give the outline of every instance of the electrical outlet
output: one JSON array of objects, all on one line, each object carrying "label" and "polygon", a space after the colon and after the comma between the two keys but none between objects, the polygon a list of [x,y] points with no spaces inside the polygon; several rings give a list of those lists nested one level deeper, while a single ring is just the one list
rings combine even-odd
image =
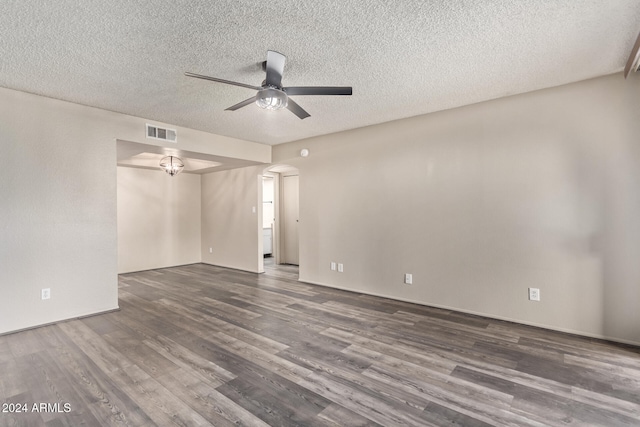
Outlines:
[{"label": "electrical outlet", "polygon": [[209,251],[210,254],[213,253],[213,248],[211,247],[210,246]]},{"label": "electrical outlet", "polygon": [[44,300],[50,299],[50,288],[46,288],[41,290],[41,299]]},{"label": "electrical outlet", "polygon": [[336,271],[337,267],[337,266],[336,262],[331,262],[330,264],[330,268],[332,271]]},{"label": "electrical outlet", "polygon": [[529,300],[534,301],[540,301],[540,289],[536,288],[528,288],[529,296]]},{"label": "electrical outlet", "polygon": [[412,284],[412,274],[406,273],[404,276],[404,283],[410,285]]},{"label": "electrical outlet", "polygon": [[344,265],[342,263],[338,263],[338,272],[342,273],[343,271],[344,273]]}]

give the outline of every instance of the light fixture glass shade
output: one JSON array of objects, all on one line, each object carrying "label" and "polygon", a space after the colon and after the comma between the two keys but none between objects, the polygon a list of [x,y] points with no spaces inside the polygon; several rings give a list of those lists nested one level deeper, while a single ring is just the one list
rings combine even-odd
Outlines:
[{"label": "light fixture glass shade", "polygon": [[173,176],[178,174],[183,170],[184,166],[183,161],[179,158],[174,156],[167,156],[162,158],[160,162],[160,168],[164,170],[168,175]]},{"label": "light fixture glass shade", "polygon": [[276,88],[269,87],[261,90],[257,93],[256,98],[256,104],[260,107],[264,109],[273,110],[278,110],[286,107],[288,103],[288,98],[285,92]]}]

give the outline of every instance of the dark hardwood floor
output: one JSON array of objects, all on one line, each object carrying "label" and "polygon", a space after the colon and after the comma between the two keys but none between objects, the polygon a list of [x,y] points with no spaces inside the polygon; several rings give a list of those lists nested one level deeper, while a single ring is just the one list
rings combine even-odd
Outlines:
[{"label": "dark hardwood floor", "polygon": [[102,425],[161,426],[233,425],[270,426],[491,426],[640,426],[640,350],[635,348],[469,315],[299,283],[296,266],[277,267],[267,261],[265,275],[256,275],[202,264],[120,275],[120,311],[2,336],[0,340],[0,426],[98,426]]}]

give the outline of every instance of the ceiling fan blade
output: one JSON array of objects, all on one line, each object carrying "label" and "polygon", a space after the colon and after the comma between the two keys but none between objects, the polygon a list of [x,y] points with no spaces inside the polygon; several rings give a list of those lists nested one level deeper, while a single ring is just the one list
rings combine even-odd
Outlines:
[{"label": "ceiling fan blade", "polygon": [[287,95],[291,96],[292,95],[352,95],[352,87],[329,87],[313,86],[311,87],[287,87],[283,88]]},{"label": "ceiling fan blade", "polygon": [[266,70],[266,84],[272,86],[281,87],[281,83],[286,59],[286,57],[280,53],[273,51],[267,51]]},{"label": "ceiling fan blade", "polygon": [[287,108],[288,109],[301,119],[306,119],[304,118],[310,117],[310,114],[305,111],[305,110],[292,100],[289,97],[288,101]]},{"label": "ceiling fan blade", "polygon": [[259,90],[262,88],[260,87],[246,84],[227,80],[206,76],[188,72],[185,72],[185,76],[202,79],[222,83],[237,86],[243,87],[255,90]]},{"label": "ceiling fan blade", "polygon": [[243,101],[225,109],[225,110],[234,111],[251,104],[255,102],[256,101],[256,97],[254,96],[252,97],[247,99]]}]

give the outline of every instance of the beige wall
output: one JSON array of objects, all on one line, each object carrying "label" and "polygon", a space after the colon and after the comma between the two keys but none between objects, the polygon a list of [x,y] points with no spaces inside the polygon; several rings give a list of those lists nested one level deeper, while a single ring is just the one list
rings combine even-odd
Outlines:
[{"label": "beige wall", "polygon": [[206,174],[202,176],[202,262],[215,265],[254,272],[263,272],[262,245],[262,175],[263,166],[253,166],[244,168]]},{"label": "beige wall", "polygon": [[[300,169],[300,280],[469,312],[588,335],[640,343],[640,170],[640,84],[615,75],[575,84],[274,147],[273,162],[290,164]],[[527,301],[527,287],[541,288],[541,302]],[[344,274],[329,270],[330,261],[344,263]],[[403,273],[412,273],[414,285],[403,285]],[[298,157],[301,147],[312,151],[308,158]]]},{"label": "beige wall", "polygon": [[[117,308],[117,278],[116,139],[158,145],[184,150],[268,163],[271,158],[271,147],[193,130],[167,125],[178,130],[179,144],[145,139],[145,119],[124,115],[11,90],[0,88],[0,144],[4,160],[0,169],[0,333],[7,332]],[[51,299],[43,301],[39,297],[42,288],[51,288]]]},{"label": "beige wall", "polygon": [[118,167],[117,176],[118,272],[122,273],[196,263],[201,262],[201,194],[200,175],[183,173],[172,177],[160,170],[151,170],[126,167]]},{"label": "beige wall", "polygon": [[[78,316],[117,308],[115,141],[107,131],[102,120],[89,109],[0,88],[0,143],[4,159],[0,171],[0,333]],[[51,288],[51,299],[42,301],[39,294],[43,288]]]}]

